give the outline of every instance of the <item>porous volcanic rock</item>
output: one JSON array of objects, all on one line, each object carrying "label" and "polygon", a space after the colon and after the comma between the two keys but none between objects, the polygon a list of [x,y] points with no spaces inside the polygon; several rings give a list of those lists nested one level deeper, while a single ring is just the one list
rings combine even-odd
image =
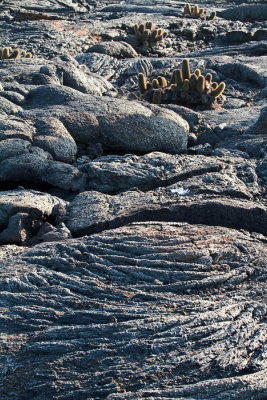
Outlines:
[{"label": "porous volcanic rock", "polygon": [[[98,0],[0,0],[0,338],[0,400],[138,400],[267,400],[266,328],[267,158],[266,111],[267,85],[266,0],[202,0],[197,4],[206,11],[201,17],[184,15],[184,2],[176,0]],[[202,75],[211,74],[212,82],[225,83],[225,91],[211,107],[183,102],[185,92],[178,98],[166,95],[166,104],[151,104],[142,97],[139,73],[143,73],[147,82],[164,76],[169,87],[173,70],[181,69],[186,57],[192,73],[199,68]],[[162,41],[137,43],[134,26],[148,23],[169,33]],[[2,51],[3,47],[20,50],[21,57],[5,59],[8,50]],[[214,10],[218,16],[208,20]],[[192,92],[187,100],[194,101]],[[24,57],[30,51],[32,58]]]}]

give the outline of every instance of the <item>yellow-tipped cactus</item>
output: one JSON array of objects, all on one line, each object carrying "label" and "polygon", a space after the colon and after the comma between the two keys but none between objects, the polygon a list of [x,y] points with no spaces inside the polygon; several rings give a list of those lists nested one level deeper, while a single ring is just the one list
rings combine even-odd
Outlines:
[{"label": "yellow-tipped cactus", "polygon": [[153,30],[153,24],[150,20],[149,22],[146,22],[146,28],[150,30]]},{"label": "yellow-tipped cactus", "polygon": [[223,92],[225,90],[225,86],[226,86],[224,82],[220,83],[217,87],[217,88],[212,91],[212,95],[213,95],[215,99],[219,97]]},{"label": "yellow-tipped cactus", "polygon": [[8,59],[10,56],[10,49],[7,47],[6,47],[2,49],[2,59]]},{"label": "yellow-tipped cactus", "polygon": [[215,19],[216,15],[216,11],[213,11],[208,19],[209,21],[210,19],[210,21]]},{"label": "yellow-tipped cactus", "polygon": [[163,77],[159,76],[157,79],[159,83],[160,86],[163,87],[167,87],[167,80]]},{"label": "yellow-tipped cactus", "polygon": [[11,54],[9,57],[9,59],[17,59],[21,57],[21,53],[20,49],[15,49]]},{"label": "yellow-tipped cactus", "polygon": [[184,7],[184,15],[191,15],[191,6],[188,2]]},{"label": "yellow-tipped cactus", "polygon": [[156,89],[153,91],[152,104],[160,104],[161,98],[161,91],[160,89]]},{"label": "yellow-tipped cactus", "polygon": [[199,6],[197,5],[194,6],[194,11],[193,12],[194,16],[198,16],[199,14]]},{"label": "yellow-tipped cactus", "polygon": [[194,73],[198,78],[201,74],[201,71],[198,69],[196,69]]},{"label": "yellow-tipped cactus", "polygon": [[143,73],[139,73],[138,76],[138,85],[140,93],[142,94],[147,90],[147,86],[145,77]]},{"label": "yellow-tipped cactus", "polygon": [[159,81],[157,79],[153,79],[152,84],[152,86],[154,89],[158,89],[160,85],[159,86]]},{"label": "yellow-tipped cactus", "polygon": [[205,80],[210,83],[212,82],[212,74],[211,73],[207,73],[205,77]]},{"label": "yellow-tipped cactus", "polygon": [[182,75],[184,80],[187,79],[189,80],[191,75],[190,70],[189,61],[188,59],[184,59],[182,63]]},{"label": "yellow-tipped cactus", "polygon": [[33,57],[32,54],[33,53],[27,52],[25,56],[25,58],[28,58],[29,59]]}]

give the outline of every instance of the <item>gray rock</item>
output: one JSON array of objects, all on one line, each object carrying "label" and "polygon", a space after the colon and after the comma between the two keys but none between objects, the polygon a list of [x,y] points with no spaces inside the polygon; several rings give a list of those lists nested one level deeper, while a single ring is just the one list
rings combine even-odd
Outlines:
[{"label": "gray rock", "polygon": [[27,242],[35,233],[39,228],[43,219],[51,217],[54,209],[57,206],[65,207],[65,202],[59,198],[51,196],[47,194],[31,190],[18,190],[12,191],[0,192],[0,244],[19,244]]},{"label": "gray rock", "polygon": [[[1,96],[0,99],[0,110],[9,115],[15,114],[22,110],[23,109],[19,106],[15,104],[9,100]],[[1,91],[0,93],[2,93]]]},{"label": "gray rock", "polygon": [[[69,88],[58,86],[41,86],[31,91],[29,95],[29,106],[33,108],[32,112],[24,113],[29,116],[39,116],[43,113],[48,115],[61,117],[60,118],[75,141],[79,141],[86,144],[99,142],[107,149],[119,151],[135,151],[139,152],[164,151],[175,153],[179,153],[185,150],[187,145],[187,137],[189,129],[187,122],[174,112],[150,105],[145,106],[139,102],[110,98],[99,98],[88,95],[84,95]],[[49,108],[49,106],[63,106],[65,107]],[[40,107],[46,105],[45,111]],[[130,126],[134,126],[134,129],[129,129]]]},{"label": "gray rock", "polygon": [[226,38],[227,42],[230,43],[245,43],[251,40],[251,34],[248,32],[241,30],[236,30],[228,32],[227,31]]},{"label": "gray rock", "polygon": [[0,297],[2,308],[0,319],[3,330],[0,340],[5,367],[0,372],[2,399],[34,398],[38,400],[60,398],[63,390],[65,397],[121,399],[155,398],[208,398],[216,400],[226,391],[228,398],[265,398],[267,393],[264,356],[265,326],[265,304],[262,296],[265,280],[266,248],[261,235],[256,236],[226,228],[201,225],[194,226],[183,223],[146,222],[138,223],[77,240],[37,245],[30,249],[7,246],[0,247],[1,274]]},{"label": "gray rock", "polygon": [[255,4],[251,5],[239,5],[235,7],[223,10],[218,12],[218,16],[219,16],[225,19],[233,20],[237,20],[245,22],[246,21],[265,21],[267,18],[267,5],[261,4]]},{"label": "gray rock", "polygon": [[260,115],[255,123],[251,126],[244,132],[247,134],[256,134],[267,135],[267,107],[264,107],[261,111]]},{"label": "gray rock", "polygon": [[88,49],[88,52],[93,53],[98,53],[103,54],[120,59],[129,58],[134,58],[139,57],[137,53],[131,45],[125,42],[109,41],[111,42],[102,42],[94,45]]},{"label": "gray rock", "polygon": [[[252,201],[231,199],[223,196],[218,197],[209,195],[211,192],[215,193],[210,180],[206,177],[207,186],[203,189],[205,196],[196,196],[189,182],[190,190],[180,186],[178,190],[171,191],[166,190],[146,192],[130,191],[114,196],[107,195],[92,191],[79,194],[68,206],[65,223],[75,237],[86,235],[108,229],[112,229],[134,221],[183,221],[194,223],[232,227],[254,231],[266,234],[267,220],[266,207]],[[236,194],[239,198],[242,188],[238,190],[229,178],[219,190],[220,194],[227,193]],[[222,181],[216,177],[218,184]]]},{"label": "gray rock", "polygon": [[55,160],[59,161],[68,162],[72,162],[77,152],[77,148],[76,144],[74,140],[62,123],[58,119],[48,117],[44,120],[38,120],[35,125],[37,131],[33,143],[33,145],[37,146],[48,152],[52,155]]}]

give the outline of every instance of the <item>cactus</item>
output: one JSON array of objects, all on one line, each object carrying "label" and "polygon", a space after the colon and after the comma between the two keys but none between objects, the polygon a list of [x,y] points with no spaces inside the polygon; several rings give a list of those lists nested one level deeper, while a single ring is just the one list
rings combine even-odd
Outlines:
[{"label": "cactus", "polygon": [[162,87],[166,87],[167,85],[167,80],[163,77],[159,76],[157,79],[159,83],[160,86]]},{"label": "cactus", "polygon": [[147,22],[146,24],[146,28],[152,31],[153,29],[153,23],[151,22]]},{"label": "cactus", "polygon": [[204,93],[205,89],[205,80],[204,76],[200,75],[198,78],[196,86],[197,90],[200,94]]},{"label": "cactus", "polygon": [[1,49],[0,50],[0,60],[8,59],[12,59],[16,60],[21,58],[23,57],[28,58],[32,58],[32,54],[29,52],[26,53],[24,50],[20,50],[19,48],[16,48],[13,52],[11,47],[5,47]]},{"label": "cactus", "polygon": [[135,36],[138,43],[138,45],[145,46],[149,46],[151,47],[162,41],[167,37],[168,33],[166,32],[162,29],[158,29],[154,28],[153,23],[150,21],[140,25],[136,24],[134,27]]},{"label": "cactus", "polygon": [[152,104],[160,104],[161,98],[161,89],[156,89],[153,91]]},{"label": "cactus", "polygon": [[213,95],[215,99],[219,97],[223,92],[225,90],[225,86],[226,86],[224,82],[220,83],[212,92],[212,96]]},{"label": "cactus", "polygon": [[21,57],[21,53],[20,49],[15,49],[11,54],[9,57],[9,59],[17,59]]},{"label": "cactus", "polygon": [[195,74],[192,74],[189,81],[189,86],[191,90],[196,90],[198,78]]},{"label": "cactus", "polygon": [[190,68],[188,59],[184,59],[182,63],[182,75],[184,80],[187,79],[189,80],[190,78]]},{"label": "cactus", "polygon": [[183,91],[188,91],[189,89],[189,79],[185,79],[182,86]]},{"label": "cactus", "polygon": [[153,79],[152,84],[152,88],[157,89],[158,89],[160,85],[159,86],[159,81],[157,79]]},{"label": "cactus", "polygon": [[210,83],[212,82],[212,74],[211,73],[207,73],[205,77],[205,80]]},{"label": "cactus", "polygon": [[145,77],[143,73],[139,73],[138,76],[138,84],[140,93],[143,94],[147,89],[147,87]]},{"label": "cactus", "polygon": [[10,55],[10,49],[7,47],[6,47],[2,49],[2,59],[8,59]]},{"label": "cactus", "polygon": [[196,69],[194,74],[190,74],[190,68],[188,59],[184,59],[182,62],[182,70],[177,69],[173,71],[169,85],[165,77],[160,76],[147,83],[144,74],[138,74],[138,83],[140,94],[139,98],[154,104],[169,104],[171,103],[192,106],[199,106],[207,108],[213,107],[217,107],[218,101],[217,99],[221,96],[225,88],[225,83],[223,82],[218,85],[216,82],[212,82],[212,75],[209,73],[204,77],[199,69]]},{"label": "cactus", "polygon": [[198,5],[195,5],[194,8],[193,14],[194,16],[198,16],[199,14],[199,9]]},{"label": "cactus", "polygon": [[209,17],[206,19],[210,21],[215,19],[216,15],[216,11],[213,11]]},{"label": "cactus", "polygon": [[188,2],[184,7],[184,16],[186,17],[195,18],[199,18],[209,20],[213,20],[216,16],[216,11],[213,11],[209,17],[206,17],[205,14],[206,12],[204,8],[200,8],[199,10],[199,6],[197,4],[193,6],[191,6]]}]

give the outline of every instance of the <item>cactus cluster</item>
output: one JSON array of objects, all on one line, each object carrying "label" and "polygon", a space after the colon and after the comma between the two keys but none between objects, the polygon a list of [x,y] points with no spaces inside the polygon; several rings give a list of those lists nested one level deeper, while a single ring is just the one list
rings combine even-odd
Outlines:
[{"label": "cactus cluster", "polygon": [[22,57],[28,58],[32,58],[32,54],[30,52],[26,52],[23,50],[19,50],[21,49],[17,48],[13,50],[12,49],[11,47],[5,47],[0,49],[0,60],[9,59],[18,59]]},{"label": "cactus cluster", "polygon": [[199,69],[197,69],[191,74],[189,63],[188,59],[184,59],[182,63],[182,70],[174,70],[169,85],[164,77],[159,77],[151,82],[146,80],[145,75],[139,72],[138,79],[138,83],[140,94],[140,99],[143,99],[153,104],[168,104],[172,103],[193,106],[213,107],[217,103],[217,99],[221,96],[225,88],[225,83],[223,82],[219,84],[216,82],[212,82],[212,75],[209,73],[204,77]]},{"label": "cactus cluster", "polygon": [[135,35],[138,45],[143,46],[147,46],[151,47],[157,44],[162,41],[167,37],[168,33],[162,29],[158,29],[154,27],[152,22],[147,22],[144,24],[139,24],[141,25],[136,24],[134,27]]},{"label": "cactus cluster", "polygon": [[214,20],[216,16],[216,11],[213,11],[208,18],[206,15],[206,10],[203,8],[199,8],[199,6],[197,5],[191,6],[188,2],[184,7],[184,16],[186,17],[195,18],[199,18],[207,20]]}]

